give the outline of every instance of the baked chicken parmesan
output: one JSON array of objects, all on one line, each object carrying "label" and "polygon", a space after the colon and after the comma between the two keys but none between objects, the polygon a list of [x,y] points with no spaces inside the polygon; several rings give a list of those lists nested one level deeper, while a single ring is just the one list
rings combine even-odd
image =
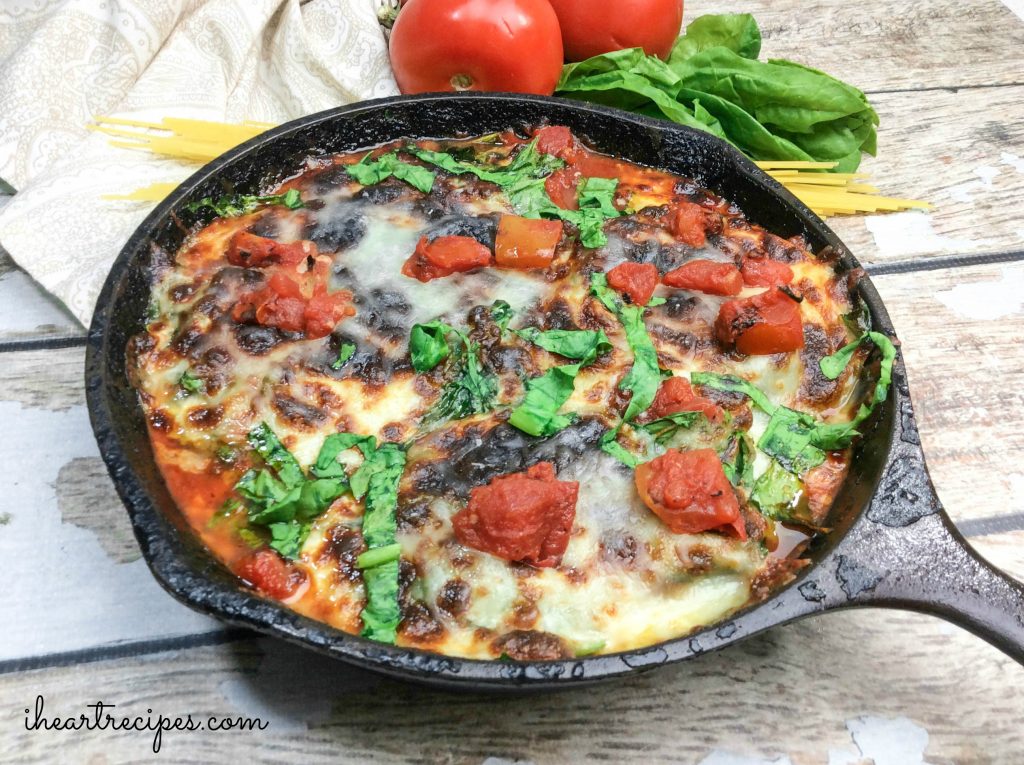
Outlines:
[{"label": "baked chicken parmesan", "polygon": [[741,209],[688,179],[593,152],[565,127],[544,126],[524,136],[509,132],[452,140],[407,140],[352,154],[309,158],[298,174],[265,195],[204,200],[191,206],[199,220],[178,252],[155,256],[150,323],[128,346],[129,363],[164,480],[186,518],[214,555],[253,590],[311,618],[376,641],[461,657],[542,660],[636,649],[713,624],[794,578],[806,540],[827,528],[833,499],[846,475],[858,427],[886,396],[895,348],[867,325],[851,284],[829,252],[811,253],[802,238],[783,239],[747,221]]}]

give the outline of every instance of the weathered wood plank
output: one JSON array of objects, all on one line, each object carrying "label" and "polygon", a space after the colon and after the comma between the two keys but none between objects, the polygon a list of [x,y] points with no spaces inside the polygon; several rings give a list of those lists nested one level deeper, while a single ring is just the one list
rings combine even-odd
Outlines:
[{"label": "weathered wood plank", "polygon": [[[5,464],[29,466],[15,489],[0,498],[0,513],[10,514],[10,523],[0,528],[0,571],[28,583],[13,596],[12,626],[0,641],[0,658],[35,656],[53,651],[77,650],[132,639],[148,639],[216,628],[174,604],[154,585],[138,556],[125,515],[96,452],[83,405],[82,348],[2,354],[0,415],[17,430],[0,448]],[[1024,323],[1020,305],[1023,264],[880,276],[876,281],[902,338],[925,449],[942,500],[956,520],[1024,512],[1023,437],[1008,412],[1021,410],[1024,368],[1018,349]],[[59,564],[41,566],[23,552],[42,538],[47,561],[64,555]],[[35,597],[45,591],[53,609],[41,614]],[[1009,571],[1024,578],[1024,566]]]},{"label": "weathered wood plank", "polygon": [[878,95],[873,98],[881,118],[877,158],[866,158],[861,169],[872,174],[870,181],[886,195],[921,199],[933,203],[935,209],[882,215],[832,217],[827,222],[864,264],[956,254],[1024,250],[1024,224],[1015,212],[1024,202],[1024,86]]},{"label": "weathered wood plank", "polygon": [[117,704],[116,714],[192,715],[194,720],[243,715],[270,724],[263,732],[172,732],[164,734],[160,757],[172,762],[215,761],[230,751],[234,760],[258,763],[320,760],[385,763],[579,763],[592,761],[761,765],[765,763],[901,763],[957,763],[963,765],[1018,762],[1024,755],[1024,669],[972,636],[927,616],[866,610],[829,615],[774,630],[725,651],[615,684],[569,693],[509,698],[440,692],[379,678],[275,641],[249,640],[229,645],[89,665],[0,676],[0,688],[9,708],[0,719],[0,740],[25,763],[50,762],[58,751],[67,761],[136,761],[151,755],[152,733],[25,731],[23,711],[42,693],[49,714],[78,715],[87,703]]},{"label": "weathered wood plank", "polygon": [[942,0],[914,0],[896,5],[875,0],[853,4],[816,0],[798,5],[762,0],[747,1],[741,6],[722,0],[686,5],[685,24],[700,14],[750,12],[757,18],[764,36],[763,57],[790,59],[825,71],[866,91],[1011,84],[1024,84],[1024,76],[1018,52],[1024,44],[1024,23],[1000,1],[986,0],[965,4]]},{"label": "weathered wood plank", "polygon": [[1024,263],[1008,264],[881,276],[874,280],[903,342],[903,350],[924,449],[939,496],[955,519],[1024,512],[1024,445],[1019,416],[1024,407]]},{"label": "weathered wood plank", "polygon": [[0,343],[17,340],[31,340],[53,337],[73,337],[85,335],[85,330],[69,312],[11,260],[7,253],[0,247]]}]

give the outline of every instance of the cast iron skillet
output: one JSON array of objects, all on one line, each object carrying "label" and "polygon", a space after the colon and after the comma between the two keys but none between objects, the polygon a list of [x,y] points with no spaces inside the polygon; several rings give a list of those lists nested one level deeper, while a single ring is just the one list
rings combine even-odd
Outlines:
[{"label": "cast iron skillet", "polygon": [[[306,156],[353,150],[404,137],[447,137],[534,126],[544,122],[566,125],[596,148],[636,162],[683,174],[738,204],[750,219],[783,236],[804,235],[815,253],[828,246],[839,252],[844,269],[859,267],[834,234],[801,203],[724,142],[704,133],[605,108],[552,98],[462,94],[391,98],[345,107],[296,120],[249,141],[196,172],[150,214],[121,251],[102,290],[88,337],[86,376],[88,406],[100,450],[127,509],[146,560],[158,581],[176,598],[197,610],[392,676],[446,686],[479,689],[563,688],[635,673],[718,649],[778,624],[829,610],[854,606],[893,606],[935,614],[965,627],[1024,664],[1024,587],[991,567],[969,547],[940,506],[925,466],[901,358],[896,361],[889,399],[874,416],[855,451],[851,474],[835,502],[832,532],[817,541],[805,555],[812,562],[796,581],[768,598],[703,631],[651,647],[611,655],[547,662],[520,662],[465,660],[374,643],[296,614],[249,591],[201,545],[171,500],[156,468],[136,394],[126,379],[125,350],[128,339],[143,328],[150,287],[148,267],[153,259],[175,253],[193,219],[183,208],[193,200],[237,191],[252,193],[298,170]],[[870,280],[862,279],[858,291],[870,310],[875,328],[894,336],[890,320]]]}]

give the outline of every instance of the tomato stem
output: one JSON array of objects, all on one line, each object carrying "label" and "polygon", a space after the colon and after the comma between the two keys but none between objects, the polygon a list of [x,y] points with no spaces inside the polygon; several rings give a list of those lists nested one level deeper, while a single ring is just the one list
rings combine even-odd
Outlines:
[{"label": "tomato stem", "polygon": [[463,73],[452,75],[450,82],[455,91],[461,91],[470,90],[474,83],[473,79],[468,75]]}]

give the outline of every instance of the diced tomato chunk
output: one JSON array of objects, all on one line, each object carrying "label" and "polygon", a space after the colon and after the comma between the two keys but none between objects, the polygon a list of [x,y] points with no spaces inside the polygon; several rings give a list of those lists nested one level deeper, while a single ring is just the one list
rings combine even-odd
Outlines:
[{"label": "diced tomato chunk", "polygon": [[491,265],[492,252],[484,245],[472,237],[462,236],[442,236],[429,241],[425,235],[419,241],[413,254],[406,260],[401,271],[403,275],[425,282],[444,277],[460,272],[470,271]]},{"label": "diced tomato chunk", "polygon": [[510,561],[524,562],[539,567],[557,567],[567,547],[574,519],[579,483],[557,480],[553,465],[542,461],[523,472],[496,477],[486,485],[471,489],[468,506],[452,517],[452,524],[457,538],[462,544]]},{"label": "diced tomato chunk", "polygon": [[546,126],[533,133],[537,143],[536,147],[539,152],[556,156],[563,159],[568,159],[576,154],[579,150],[576,140],[568,127],[560,126]]},{"label": "diced tomato chunk", "polygon": [[624,262],[613,268],[607,273],[607,282],[610,287],[628,297],[632,304],[642,306],[646,305],[651,299],[660,279],[660,273],[655,265],[630,262]]},{"label": "diced tomato chunk", "polygon": [[662,455],[637,467],[635,473],[635,482],[640,498],[665,524],[675,534],[691,534],[714,530],[724,532],[741,539],[746,539],[746,531],[736,496],[715,450],[707,449],[681,452],[675,449],[670,449]]},{"label": "diced tomato chunk", "polygon": [[578,187],[583,175],[578,170],[572,167],[564,167],[553,172],[545,180],[545,189],[554,204],[563,209],[574,210],[579,209],[578,194]]},{"label": "diced tomato chunk", "polygon": [[789,284],[795,278],[792,269],[786,264],[767,258],[756,258],[746,257],[741,268],[743,283],[748,286],[776,287]]},{"label": "diced tomato chunk", "polygon": [[324,337],[330,334],[338,323],[344,318],[355,315],[355,309],[352,303],[352,293],[342,290],[328,294],[315,295],[305,304],[303,316],[306,337],[312,339]]},{"label": "diced tomato chunk", "polygon": [[674,236],[685,244],[695,248],[703,247],[706,242],[706,234],[709,223],[709,211],[700,205],[684,200],[678,200],[671,212],[670,229]]},{"label": "diced tomato chunk", "polygon": [[261,268],[275,264],[294,267],[309,257],[316,257],[317,253],[315,245],[307,240],[289,243],[280,243],[275,240],[255,235],[245,231],[238,231],[230,240],[227,256],[228,261],[233,265],[250,268]]},{"label": "diced tomato chunk", "polygon": [[765,355],[796,350],[804,346],[802,321],[798,302],[783,290],[774,287],[758,295],[722,303],[715,324],[715,333],[720,342],[727,347],[735,347],[739,352],[749,355]]},{"label": "diced tomato chunk", "polygon": [[631,170],[624,163],[611,157],[596,154],[584,153],[570,161],[573,167],[587,177],[611,179],[617,179],[629,174]]},{"label": "diced tomato chunk", "polygon": [[724,410],[712,401],[699,395],[694,392],[688,380],[677,376],[673,376],[662,382],[651,405],[647,411],[648,415],[653,419],[680,412],[702,412],[710,422],[721,422],[724,417]]},{"label": "diced tomato chunk", "polygon": [[497,229],[495,248],[495,262],[500,267],[519,269],[544,268],[548,267],[554,258],[555,250],[562,236],[563,225],[561,221],[555,220],[532,219],[505,214],[500,217]]},{"label": "diced tomato chunk", "polygon": [[662,280],[664,284],[673,287],[698,291],[713,295],[732,296],[739,294],[743,286],[741,274],[733,264],[700,259],[689,262],[667,273]]},{"label": "diced tomato chunk", "polygon": [[235,573],[266,595],[279,600],[286,599],[295,593],[305,580],[305,574],[283,559],[274,551],[263,549],[248,555],[234,566]]}]

